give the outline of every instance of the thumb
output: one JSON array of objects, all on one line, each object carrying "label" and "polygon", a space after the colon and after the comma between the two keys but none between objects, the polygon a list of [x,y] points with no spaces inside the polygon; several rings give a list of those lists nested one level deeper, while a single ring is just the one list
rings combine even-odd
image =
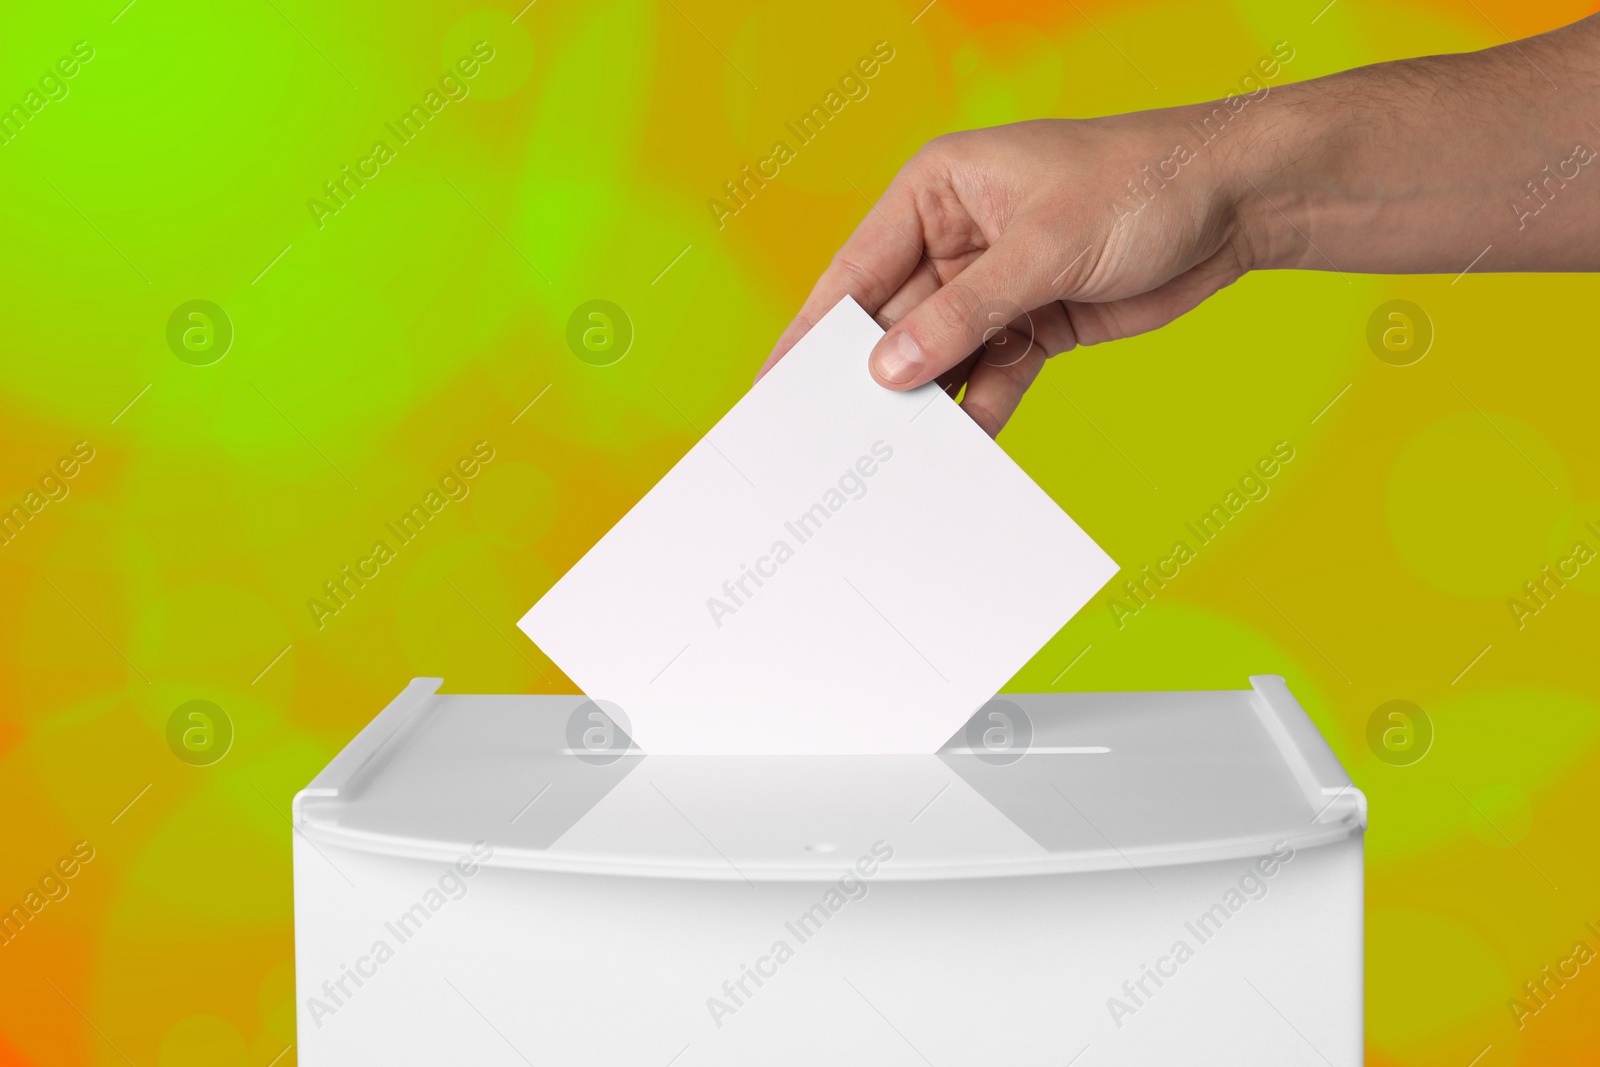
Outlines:
[{"label": "thumb", "polygon": [[1050,301],[1044,285],[1033,279],[1028,257],[1015,242],[1001,241],[966,266],[960,273],[900,318],[875,346],[868,361],[872,375],[880,384],[895,390],[909,390],[945,373],[981,347],[994,333],[1031,309]]}]

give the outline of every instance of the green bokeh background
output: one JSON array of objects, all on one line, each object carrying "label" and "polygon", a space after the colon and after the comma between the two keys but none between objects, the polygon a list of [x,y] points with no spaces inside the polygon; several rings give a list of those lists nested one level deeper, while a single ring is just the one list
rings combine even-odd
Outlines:
[{"label": "green bokeh background", "polygon": [[[6,809],[0,903],[10,908],[82,840],[95,855],[0,955],[0,1064],[293,1064],[289,798],[413,676],[442,675],[450,691],[545,692],[571,687],[514,622],[736,400],[819,271],[904,159],[939,132],[1047,115],[1086,116],[1219,97],[1280,40],[1296,49],[1286,81],[1402,55],[1479,48],[1569,22],[1594,8],[1579,2],[999,0],[528,4],[107,1],[7,7],[0,39],[0,105],[19,103],[81,41],[93,56],[0,147],[0,506],[21,502],[79,441],[94,453],[0,552],[0,793]],[[1280,441],[1295,450],[1269,488],[1135,615],[1116,621],[1107,594],[1071,622],[1010,685],[1013,690],[1239,688],[1250,673],[1283,673],[1370,799],[1368,1037],[1372,1065],[1595,1063],[1600,979],[1584,972],[1520,1029],[1506,1003],[1600,921],[1596,843],[1598,562],[1520,621],[1507,601],[1581,541],[1600,551],[1591,323],[1594,278],[1471,274],[1463,279],[1253,275],[1165,331],[1054,360],[1001,442],[1130,572],[1155,561]],[[895,56],[814,142],[722,227],[708,203],[881,40]],[[494,457],[339,613],[318,619],[308,604],[482,441]],[[596,298],[620,305],[633,325],[632,347],[608,367],[578,359],[565,340],[573,309]],[[1418,304],[1436,334],[1425,358],[1397,368],[1367,347],[1368,317],[1395,298]],[[1367,744],[1368,718],[1392,699],[1423,708],[1436,736],[1421,762],[1395,766]],[[219,305],[234,331],[227,354],[201,367],[176,357],[166,338],[173,310],[196,299]],[[222,707],[234,734],[222,759],[197,767],[168,748],[169,717],[192,699]],[[407,145],[386,131],[481,41],[494,53]],[[382,138],[396,151],[334,215],[307,206]]]}]

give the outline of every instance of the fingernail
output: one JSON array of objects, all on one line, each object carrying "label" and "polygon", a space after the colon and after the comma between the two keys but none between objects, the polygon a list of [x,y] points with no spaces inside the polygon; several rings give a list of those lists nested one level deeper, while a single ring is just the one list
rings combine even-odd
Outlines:
[{"label": "fingernail", "polygon": [[886,339],[880,343],[871,356],[871,366],[877,377],[884,381],[897,384],[911,381],[924,369],[925,361],[921,348],[909,334],[903,332]]}]

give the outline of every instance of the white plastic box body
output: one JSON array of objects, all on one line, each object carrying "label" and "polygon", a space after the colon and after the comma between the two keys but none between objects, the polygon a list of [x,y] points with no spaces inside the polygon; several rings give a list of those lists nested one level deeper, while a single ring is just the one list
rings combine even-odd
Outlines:
[{"label": "white plastic box body", "polygon": [[296,798],[294,852],[299,1060],[306,1067],[427,1064],[724,1065],[1118,1065],[1361,1064],[1364,801],[1280,678],[1256,677],[1247,691],[1009,696],[990,703],[940,755],[849,757],[648,757],[609,736],[583,697],[437,695],[438,679],[414,681]]}]

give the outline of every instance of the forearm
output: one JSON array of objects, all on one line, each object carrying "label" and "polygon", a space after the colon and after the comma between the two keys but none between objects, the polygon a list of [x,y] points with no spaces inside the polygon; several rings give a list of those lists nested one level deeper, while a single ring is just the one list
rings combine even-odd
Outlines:
[{"label": "forearm", "polygon": [[1252,266],[1382,273],[1457,273],[1476,261],[1476,270],[1600,270],[1600,15],[1549,34],[1477,53],[1428,57],[1363,68],[1274,90],[1232,147],[1224,190]]}]

